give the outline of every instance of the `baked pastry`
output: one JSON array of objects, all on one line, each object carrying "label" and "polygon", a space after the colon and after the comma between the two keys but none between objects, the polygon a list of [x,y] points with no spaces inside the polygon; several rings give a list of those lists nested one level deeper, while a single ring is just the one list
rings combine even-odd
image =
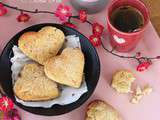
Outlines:
[{"label": "baked pastry", "polygon": [[117,72],[113,75],[112,85],[111,85],[117,92],[122,93],[127,93],[131,92],[131,86],[134,80],[136,79],[133,73],[127,70],[121,70]]},{"label": "baked pastry", "polygon": [[41,101],[50,100],[55,98],[59,96],[59,92],[57,86],[57,84],[53,81],[51,80],[47,77],[46,76],[44,72],[44,67],[36,63],[29,63],[31,64],[26,64],[22,70],[20,74],[20,75],[16,81],[13,89],[16,96],[20,99],[26,101]]},{"label": "baked pastry", "polygon": [[79,88],[81,84],[83,75],[84,63],[84,56],[82,52],[79,48],[66,48],[62,51],[61,55],[57,56],[52,58],[47,61],[44,67],[45,72],[48,77],[49,78],[58,83],[72,87],[77,88]]},{"label": "baked pastry", "polygon": [[110,105],[103,101],[99,100],[96,100],[92,102],[88,105],[86,115],[86,119],[84,120],[122,120],[118,112]]},{"label": "baked pastry", "polygon": [[44,65],[45,61],[54,56],[57,55],[58,52],[61,48],[63,44],[65,39],[65,35],[64,34],[61,30],[54,27],[48,26],[47,27],[43,27],[40,31],[36,32],[27,32],[25,33],[19,38],[18,45],[21,51],[29,57],[39,63],[43,65]]}]

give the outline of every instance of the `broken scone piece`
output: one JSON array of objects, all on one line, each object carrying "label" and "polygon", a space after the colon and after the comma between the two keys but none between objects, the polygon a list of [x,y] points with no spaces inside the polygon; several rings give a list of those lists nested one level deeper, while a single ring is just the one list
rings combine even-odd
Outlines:
[{"label": "broken scone piece", "polygon": [[45,72],[48,77],[49,78],[56,82],[60,84],[65,85],[76,88],[79,88],[81,85],[83,76],[84,62],[84,56],[82,52],[79,48],[66,48],[62,51],[61,55],[57,56],[52,58],[47,61],[44,67]]},{"label": "broken scone piece", "polygon": [[92,102],[88,105],[86,115],[86,119],[84,120],[122,120],[122,119],[117,111],[110,105],[103,101],[99,100],[96,100]]},{"label": "broken scone piece", "polygon": [[111,85],[117,92],[122,93],[127,93],[131,92],[131,86],[134,80],[136,79],[133,73],[127,70],[121,70],[117,72],[113,75],[112,84]]},{"label": "broken scone piece", "polygon": [[143,97],[143,93],[140,87],[141,86],[137,86],[137,87],[134,93],[133,94],[133,95],[131,99],[131,103],[135,103],[133,104],[139,103],[139,102],[142,98]]},{"label": "broken scone piece", "polygon": [[44,67],[36,63],[29,63],[31,64],[26,64],[22,70],[19,77],[18,78],[15,83],[14,88],[14,92],[17,97],[22,100],[27,101],[39,101],[50,100],[55,98],[59,96],[59,91],[55,82],[51,80],[45,75],[44,71]]},{"label": "broken scone piece", "polygon": [[144,85],[143,92],[144,95],[149,95],[153,90],[153,88],[151,86],[147,85],[145,87]]},{"label": "broken scone piece", "polygon": [[146,85],[142,90],[139,85],[138,87],[137,85],[137,87],[134,93],[133,94],[132,98],[131,99],[131,103],[135,104],[139,103],[143,96],[148,95],[152,92],[152,87],[151,87],[148,85]]}]

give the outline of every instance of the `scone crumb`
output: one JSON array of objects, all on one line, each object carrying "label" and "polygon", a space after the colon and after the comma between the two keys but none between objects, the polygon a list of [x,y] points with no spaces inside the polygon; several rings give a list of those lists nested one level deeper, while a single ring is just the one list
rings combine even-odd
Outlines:
[{"label": "scone crumb", "polygon": [[144,85],[143,92],[144,95],[149,95],[153,90],[153,88],[148,85],[146,85],[145,87]]},{"label": "scone crumb", "polygon": [[141,90],[140,86],[137,86],[135,93],[136,91],[136,95],[138,95],[142,94],[142,90]]},{"label": "scone crumb", "polygon": [[130,102],[134,104],[136,104],[140,102],[134,97],[133,97]]},{"label": "scone crumb", "polygon": [[144,96],[141,94],[137,95],[134,95],[131,100],[131,103],[136,104],[138,104],[142,98]]},{"label": "scone crumb", "polygon": [[136,87],[135,92],[134,92],[132,97],[130,101],[130,102],[134,104],[138,104],[142,98],[143,96],[148,95],[152,92],[152,87],[148,86],[150,85],[145,85],[143,89],[142,90],[140,86],[138,86]]}]

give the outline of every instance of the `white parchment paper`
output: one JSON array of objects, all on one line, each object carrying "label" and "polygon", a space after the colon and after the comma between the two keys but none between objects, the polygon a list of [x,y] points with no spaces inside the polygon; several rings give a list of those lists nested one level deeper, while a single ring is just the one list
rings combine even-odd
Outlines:
[{"label": "white parchment paper", "polygon": [[[64,86],[60,86],[62,87],[61,96],[53,100],[48,101],[36,102],[26,102],[17,98],[16,97],[16,101],[26,106],[33,107],[38,107],[49,108],[53,106],[55,104],[64,105],[72,103],[78,100],[82,95],[88,91],[86,83],[84,79],[86,77],[83,77],[83,82],[80,88],[78,89],[77,89],[70,87]],[[14,55],[11,59],[12,65],[11,67],[12,73],[13,86],[17,79],[18,75],[22,69],[25,64],[35,62],[29,58],[23,53],[21,51],[17,46],[13,46],[13,51]],[[66,36],[66,41],[63,48],[68,47],[73,47],[73,48],[77,47],[81,48],[80,43],[79,37],[77,37],[74,35],[68,35],[70,36]]]}]

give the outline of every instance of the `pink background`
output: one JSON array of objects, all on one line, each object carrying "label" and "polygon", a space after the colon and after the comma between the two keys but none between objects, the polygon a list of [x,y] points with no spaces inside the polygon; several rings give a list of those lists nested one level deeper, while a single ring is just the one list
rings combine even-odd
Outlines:
[{"label": "pink background", "polygon": [[[159,111],[160,103],[160,81],[159,77],[160,71],[160,61],[155,61],[153,65],[147,71],[140,73],[135,70],[136,62],[128,60],[121,59],[111,55],[103,50],[102,47],[98,47],[97,49],[101,62],[101,74],[99,82],[95,91],[91,98],[84,104],[79,108],[67,114],[59,116],[53,117],[47,117],[35,115],[24,111],[19,108],[21,116],[22,116],[22,120],[84,120],[85,111],[87,104],[91,101],[95,99],[100,99],[104,100],[116,108],[120,113],[124,120],[160,120],[160,109]],[[135,105],[129,102],[131,96],[116,93],[110,86],[112,74],[116,71],[121,69],[128,69],[133,71],[137,78],[133,86],[133,87],[138,84],[143,86],[148,83],[153,87],[153,92],[149,95],[144,97],[140,103]],[[8,15],[0,18],[0,52],[7,42],[18,32],[31,25],[39,23],[50,22],[55,23],[59,23],[58,19],[51,15],[43,14],[32,15],[32,19],[27,23],[18,23],[15,18],[19,13],[13,10],[10,10]],[[160,54],[160,40],[151,24],[149,24],[145,36],[144,40],[138,45],[135,51],[140,51],[146,55],[154,56],[155,55]],[[32,10],[38,8],[42,10],[46,10],[55,11],[57,4],[53,2],[46,3],[34,2],[25,2],[28,0],[5,0],[3,1],[13,6],[15,5],[21,8],[28,9]],[[90,21],[97,21],[106,26],[106,9],[100,13],[89,16]],[[90,26],[87,24],[76,23],[79,27],[79,31],[80,31],[87,36],[91,34]],[[66,4],[70,4],[68,2],[62,1]],[[73,9],[74,13],[77,13],[74,11]],[[107,36],[106,39],[107,41]]]}]

